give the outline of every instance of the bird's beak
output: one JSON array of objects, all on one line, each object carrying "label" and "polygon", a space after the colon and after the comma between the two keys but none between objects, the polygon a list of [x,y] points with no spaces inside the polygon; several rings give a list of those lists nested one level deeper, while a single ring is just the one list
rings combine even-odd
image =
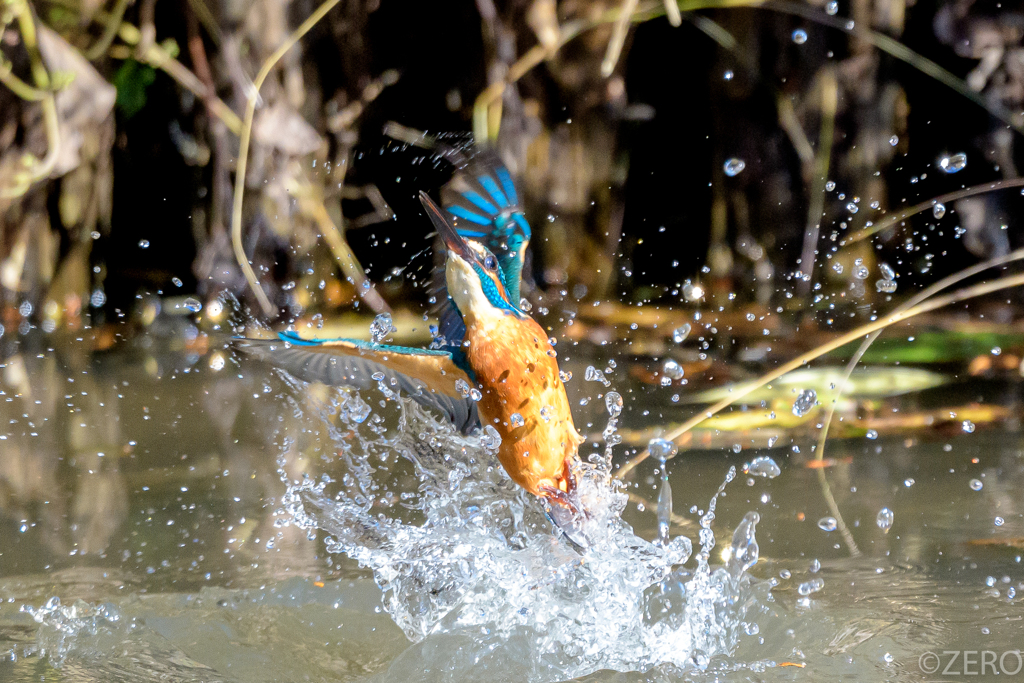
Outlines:
[{"label": "bird's beak", "polygon": [[458,233],[439,208],[425,192],[421,191],[419,197],[422,205],[438,233],[444,242],[448,250],[458,255],[466,261],[475,261],[475,256],[464,239]]}]

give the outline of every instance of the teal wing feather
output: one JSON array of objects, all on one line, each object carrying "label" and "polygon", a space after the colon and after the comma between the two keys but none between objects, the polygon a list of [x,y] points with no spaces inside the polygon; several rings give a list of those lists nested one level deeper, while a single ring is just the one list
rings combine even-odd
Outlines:
[{"label": "teal wing feather", "polygon": [[498,259],[511,300],[518,306],[520,298],[520,286],[526,249],[532,233],[523,211],[518,192],[511,174],[493,151],[481,148],[470,148],[459,150],[450,150],[444,155],[459,167],[453,178],[442,190],[442,204],[451,217],[460,236],[483,243]]},{"label": "teal wing feather", "polygon": [[443,350],[429,350],[378,344],[352,339],[330,339],[324,340],[304,339],[293,333],[284,332],[276,339],[234,339],[233,345],[245,354],[267,362],[306,382],[317,382],[332,386],[346,386],[363,390],[375,388],[380,380],[429,409],[440,412],[462,432],[467,432],[479,425],[476,403],[462,394],[472,385],[472,378],[456,364],[451,352]]}]

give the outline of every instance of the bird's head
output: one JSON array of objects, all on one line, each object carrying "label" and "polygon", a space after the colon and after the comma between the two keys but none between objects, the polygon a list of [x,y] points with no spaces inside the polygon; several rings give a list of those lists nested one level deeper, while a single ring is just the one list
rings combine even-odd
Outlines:
[{"label": "bird's head", "polygon": [[476,317],[509,313],[519,316],[523,315],[511,298],[498,259],[485,247],[477,242],[467,240],[460,236],[437,206],[426,193],[420,192],[420,200],[447,248],[446,269],[446,279],[449,293],[463,317],[471,315]]}]

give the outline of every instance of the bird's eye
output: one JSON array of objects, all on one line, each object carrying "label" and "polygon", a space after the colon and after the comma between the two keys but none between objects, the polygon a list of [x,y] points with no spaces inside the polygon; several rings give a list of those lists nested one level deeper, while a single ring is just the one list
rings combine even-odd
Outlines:
[{"label": "bird's eye", "polygon": [[492,255],[490,255],[485,258],[484,263],[485,267],[490,270],[495,270],[497,267],[497,259]]}]

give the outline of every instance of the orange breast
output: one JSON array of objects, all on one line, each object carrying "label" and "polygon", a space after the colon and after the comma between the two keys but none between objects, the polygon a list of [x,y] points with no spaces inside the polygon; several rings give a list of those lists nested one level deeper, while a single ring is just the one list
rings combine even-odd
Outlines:
[{"label": "orange breast", "polygon": [[[541,327],[531,319],[521,320],[509,314],[494,320],[480,321],[467,318],[467,339],[472,340],[466,355],[483,395],[477,406],[482,423],[494,426],[503,439],[497,456],[514,482],[536,495],[549,496],[572,490],[573,484],[569,468],[583,439],[574,427],[568,400],[553,351]],[[515,414],[521,416],[522,424],[517,426]]]}]

